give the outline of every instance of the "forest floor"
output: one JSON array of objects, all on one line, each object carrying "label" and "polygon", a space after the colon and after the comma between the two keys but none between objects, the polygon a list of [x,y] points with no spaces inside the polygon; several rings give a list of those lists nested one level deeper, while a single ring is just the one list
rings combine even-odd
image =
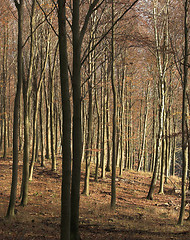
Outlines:
[{"label": "forest floor", "polygon": [[[180,179],[171,176],[171,180],[165,186],[165,194],[162,195],[158,194],[158,188],[155,189],[154,200],[146,200],[152,174],[132,171],[124,171],[122,177],[117,177],[116,181],[117,193],[117,201],[115,210],[110,210],[110,203],[111,197],[110,193],[111,185],[111,180],[110,173],[106,173],[106,178],[94,183],[94,167],[92,166],[90,185],[90,196],[85,196],[81,194],[80,207],[80,231],[82,240],[142,240],[173,239],[186,240],[190,239],[190,221],[185,220],[183,226],[178,226],[177,221],[179,216],[180,204],[180,196],[173,191],[174,186],[173,181],[180,189]],[[5,218],[9,200],[11,181],[12,158],[9,155],[6,160],[0,158],[0,240],[8,239],[19,240],[55,240],[59,239],[60,233],[60,204],[61,182],[61,158],[57,159],[57,172],[51,172],[50,162],[46,162],[46,167],[40,167],[39,163],[36,163],[33,178],[29,185],[29,204],[25,207],[19,206],[19,197],[17,200],[15,218],[10,221]],[[22,162],[20,159],[19,166],[19,173],[18,196],[20,191]],[[82,168],[81,193],[83,189],[84,173],[84,166]],[[188,217],[188,207],[186,207],[185,219]]]}]

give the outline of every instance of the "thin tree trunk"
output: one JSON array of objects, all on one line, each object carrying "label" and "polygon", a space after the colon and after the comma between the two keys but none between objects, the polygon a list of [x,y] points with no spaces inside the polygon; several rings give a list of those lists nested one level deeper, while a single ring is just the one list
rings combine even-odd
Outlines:
[{"label": "thin tree trunk", "polygon": [[40,105],[39,110],[40,126],[40,141],[41,147],[40,145],[41,151],[41,165],[43,168],[45,164],[44,159],[45,161],[44,152],[44,136],[43,138],[44,134],[43,121],[43,86],[42,86],[40,94]]},{"label": "thin tree trunk", "polygon": [[121,151],[120,168],[119,174],[121,177],[123,170],[124,166],[125,150],[124,152],[125,146],[125,128],[124,124],[125,120],[125,86],[126,82],[125,77],[125,66],[123,66],[122,73],[122,81],[121,98],[121,107],[122,105],[121,110]]},{"label": "thin tree trunk", "polygon": [[46,112],[46,153],[45,155],[46,159],[50,159],[51,153],[50,154],[51,149],[50,138],[50,111],[49,100],[48,93],[46,91],[46,87],[44,82],[44,92],[45,96]]},{"label": "thin tree trunk", "polygon": [[[6,159],[7,155],[7,116],[6,99],[6,93],[7,77],[7,54],[8,34],[4,26],[4,42],[3,59],[3,108],[4,114],[3,112],[3,117],[4,125],[3,123],[4,128],[3,133],[4,131],[4,149],[3,158]],[[8,29],[8,26],[7,27]]]},{"label": "thin tree trunk", "polygon": [[166,158],[166,143],[165,139],[162,139],[162,151],[161,162],[161,166],[160,181],[160,185],[159,192],[160,194],[164,194],[164,176],[166,161],[165,156]]},{"label": "thin tree trunk", "polygon": [[171,165],[172,163],[171,171],[171,175],[174,176],[175,174],[175,159],[176,145],[176,135],[175,137],[176,129],[176,122],[175,118],[176,118],[175,114],[173,114],[173,135],[174,135],[172,143],[172,151],[171,155],[172,153],[171,159],[172,161]]},{"label": "thin tree trunk", "polygon": [[149,87],[149,82],[147,83],[146,98],[146,103],[144,117],[144,125],[143,134],[142,143],[141,154],[140,159],[138,164],[138,168],[137,171],[140,171],[142,163],[143,163],[143,159],[145,154],[145,150],[146,134],[147,127],[148,113],[148,103]]},{"label": "thin tree trunk", "polygon": [[101,165],[101,178],[104,179],[105,177],[105,86],[104,82],[105,84],[104,76],[101,76],[102,80],[102,84],[101,93],[102,97],[100,98],[102,99],[101,106],[102,111],[101,112],[102,117],[101,132],[101,157],[100,161]]},{"label": "thin tree trunk", "polygon": [[161,54],[159,50],[160,48],[160,42],[157,25],[157,0],[154,0],[153,12],[154,22],[155,37],[156,45],[156,50],[157,66],[159,75],[160,91],[160,100],[159,119],[159,128],[157,140],[157,144],[155,160],[155,165],[151,183],[149,191],[147,198],[148,199],[152,200],[153,198],[153,194],[155,187],[157,179],[160,161],[161,153],[161,149],[163,133],[164,123],[165,103],[165,77],[167,66],[167,58],[165,63],[164,61],[164,66],[163,66],[161,58]]},{"label": "thin tree trunk", "polygon": [[[132,170],[132,94],[130,90],[129,94],[128,105],[128,169]],[[129,86],[130,84],[129,89],[132,89],[132,85],[131,80],[130,78],[129,84]]]},{"label": "thin tree trunk", "polygon": [[[100,112],[99,108],[97,95],[97,91],[95,91],[95,102],[97,114],[98,123],[97,124],[97,136],[96,149],[99,149],[99,145],[100,133]],[[95,180],[97,183],[98,179],[98,175],[99,159],[100,154],[99,150],[97,150],[96,155],[96,160],[95,175]]]},{"label": "thin tree trunk", "polygon": [[[113,103],[113,118],[112,122],[113,126],[112,141],[113,146],[112,147],[112,171],[111,190],[111,208],[114,209],[116,205],[116,187],[115,183],[116,175],[116,131],[117,113],[116,115],[117,109],[117,98],[116,94],[115,77],[115,55],[114,36],[114,28],[112,28],[112,32],[111,49],[112,54],[111,65],[111,81],[112,85]],[[112,0],[112,26],[114,22],[114,0]]]},{"label": "thin tree trunk", "polygon": [[[28,117],[29,111],[28,106],[27,95],[26,91],[23,91],[24,107],[24,146],[23,163],[23,171],[22,182],[21,195],[22,199],[21,200],[21,204],[22,206],[26,206],[28,202],[28,188],[29,170],[29,115]],[[26,81],[23,78],[23,88],[24,90],[26,86],[24,82]]]},{"label": "thin tree trunk", "polygon": [[28,74],[28,79],[25,79],[24,68],[23,69],[23,87],[24,91],[23,92],[24,112],[24,144],[23,165],[23,171],[21,193],[22,200],[21,198],[21,204],[22,206],[26,206],[28,202],[28,191],[29,171],[29,106],[30,102],[31,86],[33,68],[34,50],[34,44],[35,46],[34,39],[33,29],[34,27],[34,19],[35,5],[36,1],[34,0],[32,2],[31,16],[30,29],[31,34],[30,53],[30,60]]},{"label": "thin tree trunk", "polygon": [[[51,149],[52,167],[52,171],[55,171],[56,169],[56,164],[55,147],[55,130],[54,107],[54,79],[55,67],[57,51],[57,46],[55,52],[54,56],[53,67],[52,72],[50,68],[49,70],[50,88],[50,118],[51,140]],[[49,61],[51,67],[50,55],[49,56]]]},{"label": "thin tree trunk", "polygon": [[41,70],[41,74],[38,85],[36,91],[35,108],[33,124],[33,140],[32,153],[32,157],[30,165],[29,174],[29,180],[33,180],[32,179],[34,165],[36,158],[35,160],[36,148],[36,139],[37,123],[37,119],[39,107],[40,100],[39,102],[40,94],[40,92],[42,84],[43,78],[44,80],[44,75],[48,58],[49,50],[49,40],[48,38],[47,42],[45,58],[44,63]]},{"label": "thin tree trunk", "polygon": [[110,156],[110,137],[109,116],[109,90],[108,83],[106,83],[106,96],[107,94],[106,103],[106,114],[105,112],[106,116],[106,136],[107,140],[106,142],[107,156],[106,171],[109,172],[111,171]]},{"label": "thin tree trunk", "polygon": [[90,83],[88,83],[89,94],[89,98],[88,115],[88,133],[85,152],[86,170],[85,174],[85,178],[83,194],[86,194],[84,195],[89,196],[89,187],[90,169],[90,156],[92,153],[92,151],[90,149],[90,144],[92,136],[92,87]]}]

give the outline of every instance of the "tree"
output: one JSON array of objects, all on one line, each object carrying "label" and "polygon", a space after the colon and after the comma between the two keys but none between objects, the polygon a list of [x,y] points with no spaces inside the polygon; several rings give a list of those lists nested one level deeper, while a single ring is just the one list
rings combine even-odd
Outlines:
[{"label": "tree", "polygon": [[184,5],[184,50],[183,71],[183,93],[182,114],[182,165],[182,186],[181,191],[182,189],[181,204],[180,213],[179,217],[178,224],[183,225],[184,214],[185,210],[186,190],[186,186],[188,159],[188,140],[187,135],[188,137],[187,131],[188,133],[187,122],[187,90],[188,84],[187,86],[188,74],[188,48],[189,50],[188,43],[189,45],[188,40],[189,39],[188,34],[188,15],[189,1],[185,0]]},{"label": "tree", "polygon": [[99,0],[94,0],[90,5],[87,13],[85,19],[83,26],[80,28],[79,16],[80,4],[78,0],[73,0],[72,32],[73,40],[73,69],[72,78],[73,100],[73,159],[72,176],[71,199],[71,239],[76,240],[80,239],[79,230],[79,210],[80,188],[81,162],[82,152],[82,142],[81,121],[81,49],[82,43],[88,24],[89,19],[96,5],[98,4]]},{"label": "tree", "polygon": [[[117,109],[117,96],[115,82],[115,54],[114,35],[114,28],[113,26],[112,28],[111,49],[111,81],[112,85],[113,103],[113,118],[112,122],[113,126],[112,141],[113,146],[112,149],[112,175],[111,194],[111,208],[115,208],[116,202],[116,188],[115,184],[116,172],[116,127],[117,117],[116,113]],[[112,27],[114,22],[114,1],[112,0]]]},{"label": "tree", "polygon": [[20,97],[21,93],[22,77],[23,72],[22,71],[22,40],[23,20],[23,7],[24,3],[23,0],[19,0],[21,1],[19,2],[16,0],[14,0],[15,5],[17,9],[18,15],[18,39],[17,68],[17,85],[15,98],[14,107],[14,112],[13,133],[13,156],[12,177],[12,181],[10,199],[8,208],[7,213],[7,217],[13,217],[14,215],[17,189],[18,173],[18,123],[19,113]]},{"label": "tree", "polygon": [[137,171],[141,171],[140,170],[143,160],[145,153],[145,148],[146,136],[147,126],[148,110],[148,103],[149,87],[149,80],[147,83],[146,97],[145,95],[146,99],[146,103],[144,116],[143,131],[143,137],[142,141],[141,154],[138,165]]},{"label": "tree", "polygon": [[61,239],[70,240],[70,200],[71,166],[71,119],[70,98],[69,91],[68,68],[67,46],[66,23],[66,9],[65,2],[67,1],[58,0],[58,15],[59,37],[59,48],[60,70],[60,75],[62,103],[63,131],[62,154],[62,183],[61,206]]},{"label": "tree", "polygon": [[[152,200],[153,198],[153,194],[157,179],[160,160],[162,152],[161,146],[162,144],[162,139],[164,132],[165,108],[165,83],[166,73],[168,65],[168,61],[167,54],[163,53],[163,57],[161,50],[160,52],[161,45],[160,47],[161,41],[161,34],[159,34],[158,27],[158,2],[157,0],[153,0],[153,10],[154,26],[154,30],[156,46],[156,56],[158,73],[159,77],[160,90],[159,117],[159,127],[157,139],[156,148],[155,165],[151,183],[149,191],[147,198],[148,199]],[[167,2],[165,5],[166,13],[167,11]],[[167,14],[165,14],[165,19],[167,22]],[[164,27],[168,26],[165,23]],[[164,37],[164,41],[165,43],[165,39]],[[164,31],[165,33],[165,28]]]},{"label": "tree", "polygon": [[34,30],[34,19],[35,7],[36,1],[34,0],[32,2],[31,14],[30,21],[31,43],[30,41],[30,56],[28,73],[27,77],[25,77],[24,72],[24,65],[23,68],[23,87],[24,91],[23,92],[24,112],[24,144],[23,165],[23,175],[22,180],[21,197],[22,197],[21,201],[21,205],[23,206],[27,205],[28,199],[28,191],[29,171],[29,121],[30,103],[31,89],[33,68],[34,52],[34,45],[35,47],[33,28]]},{"label": "tree", "polygon": [[[37,119],[39,107],[40,101],[40,92],[44,78],[46,67],[48,61],[48,57],[50,45],[50,36],[48,32],[44,55],[44,61],[42,61],[40,72],[40,74],[38,83],[37,85],[37,80],[35,77],[35,99],[35,103],[33,119],[33,137],[32,150],[32,154],[29,171],[29,180],[32,180],[34,165],[36,159],[37,139],[38,135],[37,134]],[[43,54],[41,52],[41,58],[43,58]],[[36,70],[37,72],[37,69]]]}]

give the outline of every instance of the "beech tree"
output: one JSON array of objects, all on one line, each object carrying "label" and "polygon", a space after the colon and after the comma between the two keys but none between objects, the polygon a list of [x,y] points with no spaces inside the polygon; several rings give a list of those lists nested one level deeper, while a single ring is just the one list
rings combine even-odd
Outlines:
[{"label": "beech tree", "polygon": [[[112,85],[113,101],[113,117],[112,121],[113,125],[112,142],[113,145],[112,150],[112,176],[111,195],[111,207],[114,208],[115,208],[116,202],[116,188],[115,184],[116,172],[116,127],[117,117],[116,113],[117,109],[117,96],[115,84],[115,54],[114,35],[114,28],[115,27],[112,27],[111,48],[111,81]],[[114,1],[112,0],[112,25],[113,26],[114,20]]]},{"label": "beech tree", "polygon": [[[21,193],[21,205],[25,206],[28,201],[28,179],[32,180],[34,165],[41,152],[41,166],[45,167],[44,162],[44,153],[46,149],[47,164],[51,160],[51,170],[56,171],[56,152],[62,153],[61,227],[61,239],[80,240],[79,225],[80,182],[82,159],[86,164],[85,184],[83,193],[89,196],[90,167],[94,166],[91,162],[95,162],[95,173],[94,180],[98,181],[99,168],[101,171],[101,178],[105,178],[108,171],[112,170],[111,195],[111,208],[116,208],[116,171],[119,166],[119,176],[125,170],[140,170],[153,172],[152,181],[147,198],[152,199],[158,177],[160,177],[160,188],[159,193],[164,193],[164,185],[171,174],[175,174],[175,152],[181,136],[178,132],[180,119],[179,112],[180,106],[179,101],[175,98],[176,92],[181,100],[181,91],[178,87],[181,80],[183,91],[183,106],[182,131],[183,169],[182,202],[179,223],[182,224],[185,206],[185,193],[187,169],[188,124],[188,111],[189,97],[187,89],[188,69],[188,25],[185,21],[184,33],[178,39],[175,35],[170,21],[173,17],[170,12],[173,3],[168,0],[159,0],[145,1],[143,6],[143,1],[107,1],[101,0],[77,1],[63,1],[33,0],[25,2],[20,0],[14,0],[18,15],[18,65],[17,86],[14,109],[13,162],[13,175],[10,201],[7,216],[13,216],[16,196],[18,164],[18,147],[22,152],[23,135],[24,131],[23,173]],[[7,33],[8,29],[4,29],[1,71],[3,79],[3,89],[0,89],[0,118],[9,108],[6,98],[11,87],[6,84],[8,77],[6,63],[10,57],[6,45]],[[9,129],[7,120],[3,117],[0,121],[0,147],[4,147],[4,155],[6,156],[6,138]],[[22,40],[23,13],[29,17],[24,23],[26,38],[23,45]],[[187,20],[188,6],[188,1],[183,1],[186,7],[184,15]],[[23,104],[20,104],[21,88],[23,86]],[[154,11],[149,15],[143,11],[147,8]],[[30,166],[30,173],[29,168],[30,149],[32,150]],[[28,11],[22,11],[26,2]],[[140,3],[139,8],[133,8],[138,2]],[[57,146],[61,143],[62,149]]]},{"label": "beech tree", "polygon": [[[33,30],[34,26],[35,9],[36,1],[34,0],[32,2],[31,14],[30,21],[30,31],[31,35],[30,50],[30,59],[29,64],[28,75],[25,77],[23,73],[23,83],[22,81],[24,91],[23,92],[24,112],[24,144],[23,165],[23,176],[22,180],[21,197],[21,205],[25,206],[26,204],[27,206],[28,198],[28,191],[29,171],[29,157],[30,159],[29,152],[29,124],[30,104],[30,99],[32,84],[33,65],[34,57],[34,49],[35,43]],[[23,72],[24,74],[24,70],[23,68]]]},{"label": "beech tree", "polygon": [[[168,61],[167,54],[162,57],[162,52],[158,49],[160,49],[161,37],[162,36],[158,29],[158,4],[157,0],[153,0],[153,11],[154,25],[154,29],[156,48],[156,55],[157,65],[159,77],[160,88],[160,92],[159,115],[159,125],[156,149],[155,164],[152,180],[147,198],[149,199],[153,199],[153,194],[156,183],[158,173],[158,169],[162,152],[161,147],[162,142],[162,138],[164,134],[164,130],[165,110],[165,85],[166,73],[168,65]],[[167,13],[167,1],[165,4],[166,11]],[[167,14],[165,14],[165,19],[167,22]],[[164,43],[166,40],[166,38],[164,38]],[[163,25],[167,27],[167,24]]]},{"label": "beech tree", "polygon": [[188,84],[187,86],[188,72],[188,67],[189,61],[188,63],[189,55],[189,41],[188,30],[189,32],[188,23],[188,19],[189,1],[185,0],[184,5],[184,50],[183,71],[183,94],[182,115],[182,164],[182,186],[181,191],[182,189],[181,204],[180,213],[179,217],[178,224],[182,225],[183,223],[185,209],[186,191],[186,181],[187,177],[188,161],[188,137],[187,139],[188,133],[187,135],[188,130],[187,125],[188,127],[187,120],[187,90]]},{"label": "beech tree", "polygon": [[69,91],[68,68],[67,46],[66,23],[66,10],[65,1],[58,0],[58,13],[59,35],[59,48],[60,70],[60,76],[62,96],[62,109],[63,125],[62,127],[63,131],[62,156],[62,183],[61,206],[61,239],[65,239],[70,240],[70,211],[71,213],[70,204],[70,196],[71,174],[71,117],[70,100]]},{"label": "beech tree", "polygon": [[14,107],[14,112],[13,133],[13,159],[12,174],[12,178],[11,191],[9,204],[7,212],[7,217],[13,217],[14,215],[17,189],[18,173],[18,126],[19,110],[20,98],[21,94],[22,76],[22,40],[23,20],[23,7],[24,3],[23,0],[18,1],[14,0],[15,5],[17,9],[18,17],[18,39],[17,68],[17,85],[15,98]]}]

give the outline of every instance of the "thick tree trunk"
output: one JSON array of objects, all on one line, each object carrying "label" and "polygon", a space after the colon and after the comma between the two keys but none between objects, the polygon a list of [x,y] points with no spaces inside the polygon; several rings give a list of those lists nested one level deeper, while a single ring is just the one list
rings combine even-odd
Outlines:
[{"label": "thick tree trunk", "polygon": [[15,4],[17,8],[18,14],[18,47],[17,68],[17,80],[18,78],[14,106],[14,112],[13,133],[13,156],[12,177],[12,181],[10,199],[8,208],[7,213],[7,217],[13,217],[14,215],[15,206],[17,189],[18,173],[18,126],[19,110],[20,100],[22,81],[22,39],[23,19],[23,0],[20,0],[20,4],[15,0]]},{"label": "thick tree trunk", "polygon": [[81,165],[82,149],[82,143],[81,120],[81,80],[80,76],[81,68],[81,61],[80,57],[81,51],[81,45],[79,33],[79,0],[73,0],[73,21],[72,25],[73,41],[73,74],[72,78],[73,96],[73,159],[72,176],[71,199],[71,239],[76,240],[80,239],[79,228],[79,212],[80,190]]},{"label": "thick tree trunk", "polygon": [[188,127],[187,120],[188,122],[187,115],[187,91],[188,83],[187,85],[188,75],[188,43],[188,7],[189,1],[185,0],[184,11],[184,59],[183,67],[184,65],[183,74],[183,94],[182,113],[182,183],[181,192],[182,190],[181,199],[181,204],[180,213],[179,217],[178,222],[179,225],[183,225],[184,216],[185,212],[186,190],[187,170],[188,166],[188,140],[187,135],[188,137],[188,132],[187,125]]},{"label": "thick tree trunk", "polygon": [[70,217],[71,211],[70,206],[70,197],[71,175],[71,118],[70,99],[69,90],[68,67],[67,47],[66,24],[66,12],[65,1],[58,0],[58,12],[59,34],[59,47],[60,69],[60,73],[62,104],[62,110],[63,124],[62,129],[63,133],[62,150],[62,183],[61,206],[61,240],[70,240]]}]

